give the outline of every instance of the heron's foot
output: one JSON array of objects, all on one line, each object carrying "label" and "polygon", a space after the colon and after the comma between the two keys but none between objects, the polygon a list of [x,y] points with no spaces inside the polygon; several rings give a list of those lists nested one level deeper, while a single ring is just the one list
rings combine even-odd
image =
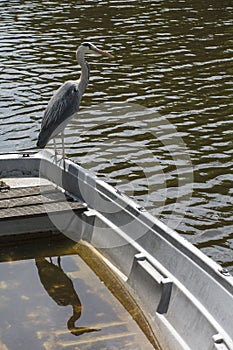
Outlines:
[{"label": "heron's foot", "polygon": [[58,153],[54,152],[54,153],[51,157],[52,161],[55,163],[57,163],[58,159]]},{"label": "heron's foot", "polygon": [[59,161],[60,163],[62,159],[63,159],[61,154],[57,153],[59,152],[54,152],[54,153],[51,158],[52,158],[52,159],[54,163],[59,164]]}]

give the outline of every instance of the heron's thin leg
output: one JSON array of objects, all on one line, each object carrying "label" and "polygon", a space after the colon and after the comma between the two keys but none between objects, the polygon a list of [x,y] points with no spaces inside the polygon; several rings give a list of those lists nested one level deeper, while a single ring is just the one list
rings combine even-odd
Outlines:
[{"label": "heron's thin leg", "polygon": [[62,269],[61,264],[61,256],[58,256],[57,259],[58,266],[61,270]]},{"label": "heron's thin leg", "polygon": [[55,162],[57,162],[57,150],[56,141],[54,137],[53,139],[54,146],[55,158]]},{"label": "heron's thin leg", "polygon": [[65,151],[64,136],[64,130],[61,134],[62,144],[62,157],[64,160],[65,156]]},{"label": "heron's thin leg", "polygon": [[61,134],[62,144],[62,155],[64,170],[65,168],[65,149],[64,134],[64,130]]}]

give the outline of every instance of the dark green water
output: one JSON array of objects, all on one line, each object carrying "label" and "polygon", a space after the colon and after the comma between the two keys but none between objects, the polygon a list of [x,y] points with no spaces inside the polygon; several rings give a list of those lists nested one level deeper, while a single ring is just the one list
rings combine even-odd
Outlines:
[{"label": "dark green water", "polygon": [[62,82],[78,77],[79,73],[75,58],[75,50],[82,41],[90,41],[114,54],[115,59],[88,57],[91,68],[91,81],[83,98],[80,112],[66,129],[66,153],[76,161],[135,198],[153,214],[199,247],[208,255],[232,271],[233,267],[232,156],[232,54],[233,50],[232,3],[228,1],[160,1],[49,1],[1,0],[0,7],[0,107],[1,119],[0,140],[1,152],[35,149],[42,114],[51,95]]}]

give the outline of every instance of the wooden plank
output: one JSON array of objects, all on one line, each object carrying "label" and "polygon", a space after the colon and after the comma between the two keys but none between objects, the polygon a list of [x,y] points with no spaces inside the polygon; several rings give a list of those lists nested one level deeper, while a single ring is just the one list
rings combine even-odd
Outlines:
[{"label": "wooden plank", "polygon": [[29,195],[26,193],[24,193],[28,195],[25,196],[16,197],[0,200],[0,209],[2,209],[20,207],[32,205],[45,204],[51,202],[56,202],[67,201],[65,194],[59,191],[52,191],[54,192],[40,194],[36,195]]},{"label": "wooden plank", "polygon": [[14,198],[18,198],[31,195],[38,195],[42,193],[44,194],[48,193],[53,192],[56,190],[60,192],[60,191],[53,186],[51,185],[47,185],[49,186],[42,186],[44,187],[39,186],[27,187],[15,188],[11,188],[10,190],[2,192],[0,190],[0,201],[6,199]]},{"label": "wooden plank", "polygon": [[25,206],[13,208],[1,209],[0,214],[0,220],[4,219],[17,218],[28,216],[33,216],[61,212],[70,211],[72,210],[81,212],[85,210],[86,210],[86,206],[84,204],[77,202],[52,202],[54,203],[50,203],[34,205]]},{"label": "wooden plank", "polygon": [[56,188],[52,186],[45,186],[41,189],[40,185],[39,186],[31,187],[12,189],[6,192],[0,193],[0,220],[15,218],[26,217],[46,214],[51,213],[64,212],[72,210],[77,211],[83,211],[86,209],[86,205],[77,201],[73,201],[70,197]]}]

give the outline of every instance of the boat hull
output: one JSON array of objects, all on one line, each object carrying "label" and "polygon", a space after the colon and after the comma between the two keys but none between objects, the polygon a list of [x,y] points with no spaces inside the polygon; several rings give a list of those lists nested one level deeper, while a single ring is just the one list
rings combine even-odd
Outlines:
[{"label": "boat hull", "polygon": [[1,155],[0,160],[0,177],[5,179],[9,177],[28,177],[32,176],[47,179],[88,207],[78,216],[71,207],[61,221],[59,216],[48,215],[54,227],[75,241],[86,241],[98,250],[110,263],[132,293],[147,316],[159,345],[161,349],[172,350],[183,350],[187,349],[196,350],[233,350],[233,329],[232,325],[233,303],[233,277],[177,233],[152,216],[138,204],[103,181],[90,172],[69,160],[61,161],[55,163],[53,155],[47,151],[33,154],[23,154]]}]

